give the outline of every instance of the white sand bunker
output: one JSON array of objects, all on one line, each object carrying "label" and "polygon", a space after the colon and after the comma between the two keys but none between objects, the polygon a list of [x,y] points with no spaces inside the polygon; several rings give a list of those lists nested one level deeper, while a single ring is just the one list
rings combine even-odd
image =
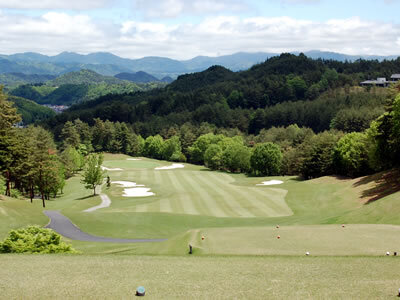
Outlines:
[{"label": "white sand bunker", "polygon": [[139,185],[134,182],[124,181],[113,181],[112,184],[116,184],[121,186],[125,188],[122,196],[125,197],[146,197],[156,195],[152,192],[150,192],[150,188],[145,188],[144,185]]},{"label": "white sand bunker", "polygon": [[102,166],[101,167],[101,168],[104,172],[104,170],[109,171],[122,171],[122,169],[120,168],[109,168]]},{"label": "white sand bunker", "polygon": [[122,181],[114,181],[110,183],[115,184],[117,184],[121,186],[126,188],[139,187],[144,187],[144,185],[139,185],[134,182]]},{"label": "white sand bunker", "polygon": [[173,164],[170,166],[156,167],[155,170],[167,170],[180,168],[184,168],[184,165],[182,164]]},{"label": "white sand bunker", "polygon": [[124,189],[124,194],[121,196],[126,197],[146,197],[156,195],[152,192],[150,192],[150,188],[142,188],[139,187],[135,188],[128,188]]},{"label": "white sand bunker", "polygon": [[126,160],[131,161],[140,161],[143,159],[137,158],[129,158]]},{"label": "white sand bunker", "polygon": [[278,180],[272,180],[268,181],[265,181],[260,184],[257,184],[257,186],[262,186],[277,185],[282,184],[285,182]]}]

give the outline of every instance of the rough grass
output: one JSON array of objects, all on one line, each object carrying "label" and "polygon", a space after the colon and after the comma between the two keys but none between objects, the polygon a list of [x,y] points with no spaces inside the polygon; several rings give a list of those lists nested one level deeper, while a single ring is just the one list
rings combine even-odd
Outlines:
[{"label": "rough grass", "polygon": [[398,274],[399,259],[392,257],[373,258],[359,257],[211,257],[183,256],[179,257],[163,256],[108,256],[26,255],[1,255],[0,281],[1,299],[124,299],[133,298],[136,288],[141,285],[146,288],[146,299],[290,299],[395,299],[400,282]]},{"label": "rough grass", "polygon": [[0,196],[0,240],[6,236],[10,230],[31,225],[45,225],[48,223],[48,219],[43,213],[42,215],[41,201],[36,201],[32,204],[27,200],[16,199],[10,198],[4,196]]}]

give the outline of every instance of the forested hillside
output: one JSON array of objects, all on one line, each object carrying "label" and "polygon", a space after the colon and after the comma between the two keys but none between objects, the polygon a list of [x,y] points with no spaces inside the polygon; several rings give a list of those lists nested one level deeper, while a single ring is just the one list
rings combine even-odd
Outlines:
[{"label": "forested hillside", "polygon": [[104,76],[89,70],[82,70],[80,71],[67,73],[44,83],[28,84],[23,84],[11,89],[8,93],[11,95],[28,99],[40,104],[65,105],[70,105],[81,102],[89,101],[108,94],[112,94],[117,95],[130,93],[138,91],[145,91],[159,87],[164,87],[165,83],[160,82],[140,83],[135,83],[108,76]]},{"label": "forested hillside", "polygon": [[22,118],[22,124],[27,125],[47,119],[55,116],[57,114],[53,110],[47,107],[38,104],[34,102],[20,97],[11,96],[7,99],[14,103],[17,110],[18,114],[20,114]]},{"label": "forested hillside", "polygon": [[203,72],[179,76],[178,79],[163,89],[141,93],[128,94],[123,96],[110,95],[73,107],[67,112],[51,120],[48,124],[57,133],[65,121],[79,118],[92,125],[94,117],[104,120],[125,122],[132,124],[136,132],[145,136],[157,134],[163,129],[188,123],[196,125],[206,122],[219,127],[236,128],[245,133],[257,133],[263,128],[274,126],[285,126],[295,123],[300,126],[309,127],[317,132],[333,128],[349,131],[365,129],[373,119],[382,113],[386,90],[382,89],[354,88],[364,79],[384,76],[389,77],[393,73],[400,73],[400,60],[378,62],[361,60],[353,63],[347,62],[312,60],[303,55],[282,54],[278,57],[274,57],[261,64],[254,66],[250,70],[236,73],[222,67],[214,66]]}]

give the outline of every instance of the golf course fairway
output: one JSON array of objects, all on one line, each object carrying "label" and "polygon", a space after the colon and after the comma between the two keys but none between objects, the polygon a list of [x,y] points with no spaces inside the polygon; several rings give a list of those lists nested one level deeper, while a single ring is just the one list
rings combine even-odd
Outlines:
[{"label": "golf course fairway", "polygon": [[[46,226],[50,220],[42,211],[58,211],[83,232],[95,236],[119,239],[161,239],[159,243],[112,243],[81,241],[64,238],[81,254],[70,255],[1,255],[0,282],[1,298],[89,298],[127,298],[133,296],[136,287],[142,285],[147,288],[146,297],[163,298],[227,298],[276,299],[293,297],[298,298],[385,298],[395,296],[400,285],[398,273],[400,258],[393,256],[394,252],[400,252],[400,216],[399,192],[382,196],[374,194],[377,183],[376,177],[353,179],[326,177],[305,181],[292,177],[248,177],[244,175],[210,171],[204,167],[186,164],[178,168],[168,168],[172,163],[144,158],[132,158],[128,156],[106,154],[103,166],[114,171],[106,171],[111,181],[110,188],[103,184],[101,192],[111,200],[110,206],[90,211],[84,211],[101,204],[100,195],[92,196],[92,190],[86,190],[81,183],[79,174],[69,179],[62,195],[46,202],[46,208],[42,209],[40,198],[33,201],[2,197],[0,201],[0,239],[4,239],[10,230],[30,225]],[[128,197],[124,189],[144,188],[150,193],[145,196],[134,192]],[[282,184],[262,186],[258,184],[272,180]],[[188,255],[189,243],[193,249],[193,255]]]}]

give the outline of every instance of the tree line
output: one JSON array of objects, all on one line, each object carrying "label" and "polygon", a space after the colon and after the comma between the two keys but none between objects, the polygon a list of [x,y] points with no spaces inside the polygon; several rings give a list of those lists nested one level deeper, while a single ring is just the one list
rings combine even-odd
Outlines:
[{"label": "tree line", "polygon": [[[400,84],[375,95],[379,98],[386,97],[375,101],[386,104],[385,110],[378,110],[369,115],[363,103],[369,103],[369,99],[357,97],[359,109],[373,121],[361,121],[351,115],[346,119],[353,124],[336,121],[330,129],[317,133],[308,127],[300,127],[296,124],[261,129],[258,134],[246,134],[237,129],[221,128],[209,123],[202,123],[199,127],[189,123],[162,129],[158,135],[151,135],[145,138],[135,132],[135,126],[126,123],[106,121],[96,118],[92,126],[78,119],[66,122],[61,131],[59,139],[65,146],[82,147],[89,151],[123,153],[134,156],[141,156],[172,161],[187,162],[204,165],[213,170],[221,170],[231,172],[240,172],[256,175],[299,175],[306,179],[335,174],[353,177],[387,169],[397,165],[400,152]],[[357,129],[349,132],[343,128],[335,128],[339,124]],[[375,117],[379,111],[381,116]],[[350,97],[345,101],[352,101]]]}]

